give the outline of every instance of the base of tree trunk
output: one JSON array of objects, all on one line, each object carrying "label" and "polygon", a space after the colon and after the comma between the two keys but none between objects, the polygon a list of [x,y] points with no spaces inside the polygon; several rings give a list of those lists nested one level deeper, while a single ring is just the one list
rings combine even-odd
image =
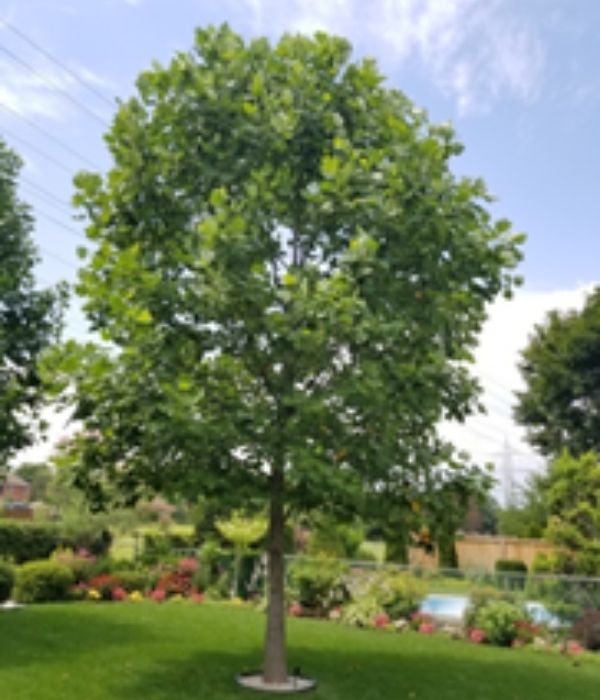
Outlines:
[{"label": "base of tree trunk", "polygon": [[284,683],[266,683],[261,671],[239,674],[236,678],[237,683],[241,686],[252,690],[282,694],[305,692],[314,689],[317,683],[315,679],[310,678],[298,675],[290,675]]}]

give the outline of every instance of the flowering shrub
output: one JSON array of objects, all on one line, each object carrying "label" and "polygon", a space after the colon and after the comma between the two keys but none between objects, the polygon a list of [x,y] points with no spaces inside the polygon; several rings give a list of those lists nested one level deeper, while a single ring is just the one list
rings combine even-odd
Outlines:
[{"label": "flowering shrub", "polygon": [[188,574],[192,575],[197,571],[199,567],[199,563],[197,559],[190,557],[181,559],[178,564],[178,571],[183,574]]},{"label": "flowering shrub", "polygon": [[84,548],[81,548],[76,551],[69,549],[57,550],[53,555],[51,559],[68,567],[73,574],[74,581],[78,583],[87,581],[91,575],[97,558]]},{"label": "flowering shrub", "polygon": [[90,588],[94,589],[100,593],[100,598],[107,601],[113,599],[112,595],[113,589],[120,587],[120,580],[111,574],[101,574],[94,577],[89,580],[88,584]]},{"label": "flowering shrub", "polygon": [[389,616],[385,613],[380,613],[376,615],[373,619],[372,623],[375,628],[380,628],[385,627],[389,625],[391,621]]},{"label": "flowering shrub", "polygon": [[415,631],[419,631],[420,627],[424,624],[433,624],[433,619],[429,614],[419,612],[415,612],[410,616],[409,621],[410,628]]},{"label": "flowering shrub", "polygon": [[584,647],[579,643],[575,641],[570,641],[567,643],[567,647],[566,649],[568,654],[579,654],[583,652],[584,651]]},{"label": "flowering shrub", "polygon": [[480,608],[475,619],[475,626],[481,629],[485,633],[486,639],[490,644],[501,646],[510,646],[517,637],[518,633],[517,623],[524,619],[524,613],[522,609],[515,605],[504,601],[490,602]]},{"label": "flowering shrub", "polygon": [[129,595],[129,600],[132,602],[141,602],[144,598],[141,592],[139,591],[132,591]]},{"label": "flowering shrub", "polygon": [[150,594],[150,598],[156,602],[163,602],[167,599],[167,595],[164,589],[157,588],[152,590]]},{"label": "flowering shrub", "polygon": [[485,641],[486,637],[484,631],[478,628],[470,629],[468,636],[470,641],[477,644],[481,644]]},{"label": "flowering shrub", "polygon": [[123,588],[121,586],[117,586],[112,590],[111,595],[113,601],[122,601],[127,600],[128,596],[127,591]]},{"label": "flowering shrub", "polygon": [[87,596],[89,600],[97,601],[102,599],[102,594],[97,589],[93,588],[89,588],[87,591]]},{"label": "flowering shrub", "polygon": [[526,619],[520,619],[514,623],[516,630],[516,637],[513,643],[517,642],[521,645],[533,643],[531,642],[542,633],[542,627]]},{"label": "flowering shrub", "polygon": [[198,603],[202,603],[204,600],[204,594],[201,593],[195,589],[192,589],[192,591],[190,595],[190,598],[193,602]]},{"label": "flowering shrub", "polygon": [[435,625],[431,622],[422,622],[419,626],[418,631],[422,634],[433,634],[436,630],[436,629]]},{"label": "flowering shrub", "polygon": [[302,616],[303,612],[303,608],[301,604],[297,602],[293,602],[289,607],[288,611],[290,615],[294,617],[298,617]]}]

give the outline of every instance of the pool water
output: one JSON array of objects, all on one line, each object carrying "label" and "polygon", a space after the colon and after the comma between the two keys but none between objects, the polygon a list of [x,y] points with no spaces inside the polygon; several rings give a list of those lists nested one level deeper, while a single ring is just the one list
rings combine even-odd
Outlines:
[{"label": "pool water", "polygon": [[[437,618],[459,621],[463,618],[469,602],[468,596],[445,594],[429,594],[423,600],[420,607],[420,612],[430,615]],[[559,618],[554,615],[545,608],[543,604],[533,601],[529,601],[525,603],[525,607],[532,621],[539,624],[544,624],[550,627],[558,627],[562,624]]]}]

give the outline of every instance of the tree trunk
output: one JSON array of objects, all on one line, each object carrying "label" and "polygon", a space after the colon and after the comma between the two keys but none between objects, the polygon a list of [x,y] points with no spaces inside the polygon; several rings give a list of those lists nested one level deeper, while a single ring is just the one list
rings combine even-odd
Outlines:
[{"label": "tree trunk", "polygon": [[284,519],[283,496],[284,483],[283,472],[282,468],[275,468],[271,477],[271,491],[270,514],[268,548],[268,598],[267,621],[264,654],[263,676],[266,683],[284,683],[287,679],[287,668],[285,636],[284,575]]}]

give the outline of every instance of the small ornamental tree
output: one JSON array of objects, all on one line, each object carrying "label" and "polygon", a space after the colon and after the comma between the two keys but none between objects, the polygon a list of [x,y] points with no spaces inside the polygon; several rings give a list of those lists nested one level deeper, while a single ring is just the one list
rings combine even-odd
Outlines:
[{"label": "small ornamental tree", "polygon": [[40,290],[36,289],[34,270],[38,257],[32,238],[33,218],[29,207],[17,197],[17,182],[21,161],[0,139],[0,471],[17,451],[31,444],[37,426],[41,425],[38,412],[43,396],[37,365],[41,352],[57,339],[61,326],[61,318],[65,296],[63,288]]},{"label": "small ornamental tree", "polygon": [[274,46],[262,39],[246,43],[226,27],[197,31],[194,49],[139,76],[137,96],[122,104],[106,139],[115,162],[106,176],[80,174],[76,201],[87,213],[94,253],[81,275],[79,288],[90,321],[110,346],[109,354],[96,347],[65,349],[63,380],[74,382],[78,416],[87,428],[70,446],[77,460],[78,482],[97,501],[108,491],[134,500],[148,488],[162,492],[222,498],[241,504],[267,500],[269,509],[267,626],[263,674],[268,685],[287,679],[284,606],[284,524],[289,511],[322,508],[356,510],[365,502],[404,490],[406,477],[432,479],[436,469],[460,471],[462,464],[435,432],[440,419],[462,420],[476,405],[477,385],[466,370],[488,303],[499,293],[510,293],[521,237],[512,235],[508,221],[493,222],[486,208],[489,197],[482,181],[454,177],[448,160],[462,151],[449,125],[431,125],[401,92],[387,87],[371,59],[351,64],[348,42],[319,33],[313,38],[286,36]]}]

